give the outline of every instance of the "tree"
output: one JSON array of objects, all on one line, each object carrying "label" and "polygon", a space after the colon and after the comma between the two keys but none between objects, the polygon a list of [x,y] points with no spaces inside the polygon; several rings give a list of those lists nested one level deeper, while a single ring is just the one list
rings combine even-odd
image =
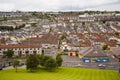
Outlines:
[{"label": "tree", "polygon": [[85,24],[85,22],[82,22],[82,26],[86,25]]},{"label": "tree", "polygon": [[11,58],[13,56],[14,52],[13,50],[7,50],[5,53],[5,55],[9,58]]},{"label": "tree", "polygon": [[43,56],[42,61],[41,59],[41,64],[40,65],[45,67],[46,61],[51,58],[53,57],[49,56]]},{"label": "tree", "polygon": [[60,38],[60,40],[62,40],[66,39],[66,36],[62,35]]},{"label": "tree", "polygon": [[39,62],[39,65],[44,66],[44,56],[42,55],[37,54],[36,56]]},{"label": "tree", "polygon": [[7,21],[7,17],[3,17],[5,18],[2,20]]},{"label": "tree", "polygon": [[58,55],[57,54],[56,59],[57,68],[61,66],[63,61],[62,57],[60,56],[62,55]]},{"label": "tree", "polygon": [[37,55],[38,61],[39,59],[39,64],[48,70],[54,70],[56,68],[57,64],[56,65],[56,60],[54,59],[50,56]]},{"label": "tree", "polygon": [[103,45],[102,48],[104,50],[108,49],[108,45]]},{"label": "tree", "polygon": [[78,26],[76,25],[74,25],[74,29],[77,34],[77,30]]},{"label": "tree", "polygon": [[47,70],[54,70],[55,69],[57,65],[55,59],[54,59],[51,57],[49,57],[49,59],[45,61],[45,65],[44,65]]},{"label": "tree", "polygon": [[117,32],[114,33],[116,34],[114,35],[119,36],[119,33]]},{"label": "tree", "polygon": [[53,32],[53,28],[51,26],[49,29],[49,33]]},{"label": "tree", "polygon": [[107,21],[103,20],[102,23],[105,24],[106,22]]},{"label": "tree", "polygon": [[19,61],[17,60],[16,59],[13,63],[13,66],[16,70],[17,73],[17,68],[19,65]]},{"label": "tree", "polygon": [[28,71],[29,69],[32,73],[33,70],[36,70],[39,64],[39,61],[36,55],[35,54],[33,55],[32,54],[27,58],[26,67]]},{"label": "tree", "polygon": [[37,23],[31,23],[32,28],[33,27],[37,27]]},{"label": "tree", "polygon": [[32,16],[37,16],[37,12],[35,10],[32,14]]},{"label": "tree", "polygon": [[0,26],[0,30],[4,30],[13,31],[14,30],[13,26]]},{"label": "tree", "polygon": [[62,40],[66,40],[67,39],[65,35],[60,35],[59,38],[58,49],[60,49],[60,47]]}]

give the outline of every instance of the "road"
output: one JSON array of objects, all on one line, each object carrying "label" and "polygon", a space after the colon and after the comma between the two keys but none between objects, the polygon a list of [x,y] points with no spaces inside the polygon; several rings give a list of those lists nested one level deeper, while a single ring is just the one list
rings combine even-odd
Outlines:
[{"label": "road", "polygon": [[[15,69],[14,68],[13,66],[9,66],[4,68],[2,69],[4,70],[11,69]],[[25,69],[26,67],[26,65],[24,65],[17,68],[21,68]]]},{"label": "road", "polygon": [[120,63],[117,61],[111,58],[110,57],[110,61],[109,62],[97,63],[99,62],[85,63],[81,61],[82,60],[77,57],[63,56],[62,55],[63,61],[62,66],[69,67],[76,67],[89,68],[94,68],[98,69],[101,68],[97,66],[100,64],[106,65],[105,66],[104,70],[105,69],[107,69],[118,70],[120,67]]}]

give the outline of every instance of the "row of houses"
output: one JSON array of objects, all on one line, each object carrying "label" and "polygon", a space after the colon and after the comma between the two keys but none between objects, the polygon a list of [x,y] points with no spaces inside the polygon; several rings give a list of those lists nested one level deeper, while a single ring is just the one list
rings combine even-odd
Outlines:
[{"label": "row of houses", "polygon": [[39,45],[22,45],[16,44],[18,45],[1,45],[0,48],[0,56],[5,56],[5,52],[9,50],[13,50],[14,54],[14,56],[21,56],[19,57],[24,56],[28,56],[30,54],[41,54],[41,46]]},{"label": "row of houses", "polygon": [[0,12],[0,18],[4,18],[5,17],[9,18],[18,17],[26,16],[30,16],[31,15],[27,12],[22,12],[16,11],[18,12]]},{"label": "row of houses", "polygon": [[118,20],[119,22],[120,18],[120,14],[113,14],[115,13],[111,14],[106,13],[108,14],[90,14],[86,13],[82,14],[76,14],[70,13],[68,14],[58,14],[57,17],[55,17],[56,20],[61,21],[75,22],[93,22],[97,20],[105,20],[112,21],[116,20],[117,21]]},{"label": "row of houses", "polygon": [[[82,37],[85,43],[86,41],[86,40],[83,36],[79,34],[73,38],[73,36],[71,36],[73,40],[72,39],[73,43],[70,43],[71,41],[64,40],[64,38],[61,42],[59,39],[60,39],[60,35],[54,34],[44,34],[44,35],[40,37],[36,37],[28,39],[25,41],[21,43],[23,44],[9,45],[0,45],[0,55],[3,56],[5,55],[5,51],[9,50],[9,49],[14,51],[14,55],[17,56],[26,56],[30,54],[40,54],[49,55],[55,57],[55,56],[58,52],[58,48],[59,50],[60,48],[61,52],[65,52],[69,55],[67,56],[77,56],[84,62],[105,62],[109,61],[109,59],[105,52],[103,52],[99,45],[97,48],[96,44],[94,48],[94,45],[90,45],[89,47],[88,42],[86,46],[84,46],[78,45],[82,43],[74,44],[73,44],[75,40],[75,43],[77,38],[78,40],[77,41],[81,40]],[[67,38],[69,37],[66,34]],[[114,48],[116,48],[115,46]],[[78,38],[77,37],[78,35]]]},{"label": "row of houses", "polygon": [[54,57],[55,57],[56,52],[57,54],[58,44],[58,35],[52,35],[46,34],[46,35],[39,37],[35,37],[27,39],[20,44],[16,44],[12,45],[14,44],[10,45],[12,44],[6,45],[0,45],[0,55],[3,56],[4,56],[6,51],[9,50],[13,50],[14,51],[14,55],[17,56],[28,56],[30,54],[39,54],[50,55]]},{"label": "row of houses", "polygon": [[[28,56],[30,54],[38,54],[47,55],[51,56],[55,58],[58,52],[58,49],[42,48],[42,46],[38,45],[32,45],[34,44],[30,45],[24,45],[20,44],[22,45],[18,44],[20,45],[1,45],[0,48],[0,56],[5,56],[5,52],[8,50],[13,50],[14,54],[14,56],[20,56],[18,57],[24,56]],[[80,59],[84,62],[108,62],[110,61],[110,57],[108,57],[106,52],[102,51],[99,47],[77,47],[77,50],[69,50],[64,52],[66,52],[68,56],[76,56],[80,58],[78,59]],[[116,51],[119,51],[120,47],[116,47],[118,48],[114,48],[112,51],[112,53],[115,55],[111,55],[114,57],[116,56],[118,57],[120,56],[119,52]]]},{"label": "row of houses", "polygon": [[[39,45],[3,45],[1,46],[0,47],[0,56],[5,56],[5,52],[8,50],[13,50],[14,54],[14,56],[20,56],[18,57],[24,56],[28,56],[30,54],[40,54],[47,55],[51,56],[56,57],[56,56],[58,49],[45,49],[43,48]],[[108,62],[109,60],[108,56],[98,48],[88,47],[82,48],[78,47],[80,48],[77,50],[71,50],[67,51],[68,56],[77,56],[81,59],[82,59],[83,62]]]},{"label": "row of houses", "polygon": [[13,51],[14,55],[12,56],[17,57],[26,57],[30,55],[31,54],[41,54],[42,55],[53,56],[51,57],[56,58],[57,53],[58,49],[53,49],[43,48],[39,45],[35,45],[31,44],[33,45],[1,45],[0,48],[0,56],[5,57],[6,55],[6,51],[11,50]]}]

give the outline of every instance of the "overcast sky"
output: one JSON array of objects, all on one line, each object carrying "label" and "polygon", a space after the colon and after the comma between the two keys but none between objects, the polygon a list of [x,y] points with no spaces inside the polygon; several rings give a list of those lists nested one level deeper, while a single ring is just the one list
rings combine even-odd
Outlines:
[{"label": "overcast sky", "polygon": [[0,0],[0,11],[14,11],[18,10],[25,11],[76,11],[80,10],[78,11],[91,10],[100,10],[105,11],[103,10],[112,11],[120,11],[120,0]]}]

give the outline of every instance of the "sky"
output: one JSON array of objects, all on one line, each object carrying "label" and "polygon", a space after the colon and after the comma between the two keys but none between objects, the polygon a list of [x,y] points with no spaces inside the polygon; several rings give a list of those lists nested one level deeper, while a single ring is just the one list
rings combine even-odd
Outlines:
[{"label": "sky", "polygon": [[18,10],[23,11],[79,11],[92,10],[109,11],[120,11],[120,0],[0,0],[0,11],[14,11]]}]

